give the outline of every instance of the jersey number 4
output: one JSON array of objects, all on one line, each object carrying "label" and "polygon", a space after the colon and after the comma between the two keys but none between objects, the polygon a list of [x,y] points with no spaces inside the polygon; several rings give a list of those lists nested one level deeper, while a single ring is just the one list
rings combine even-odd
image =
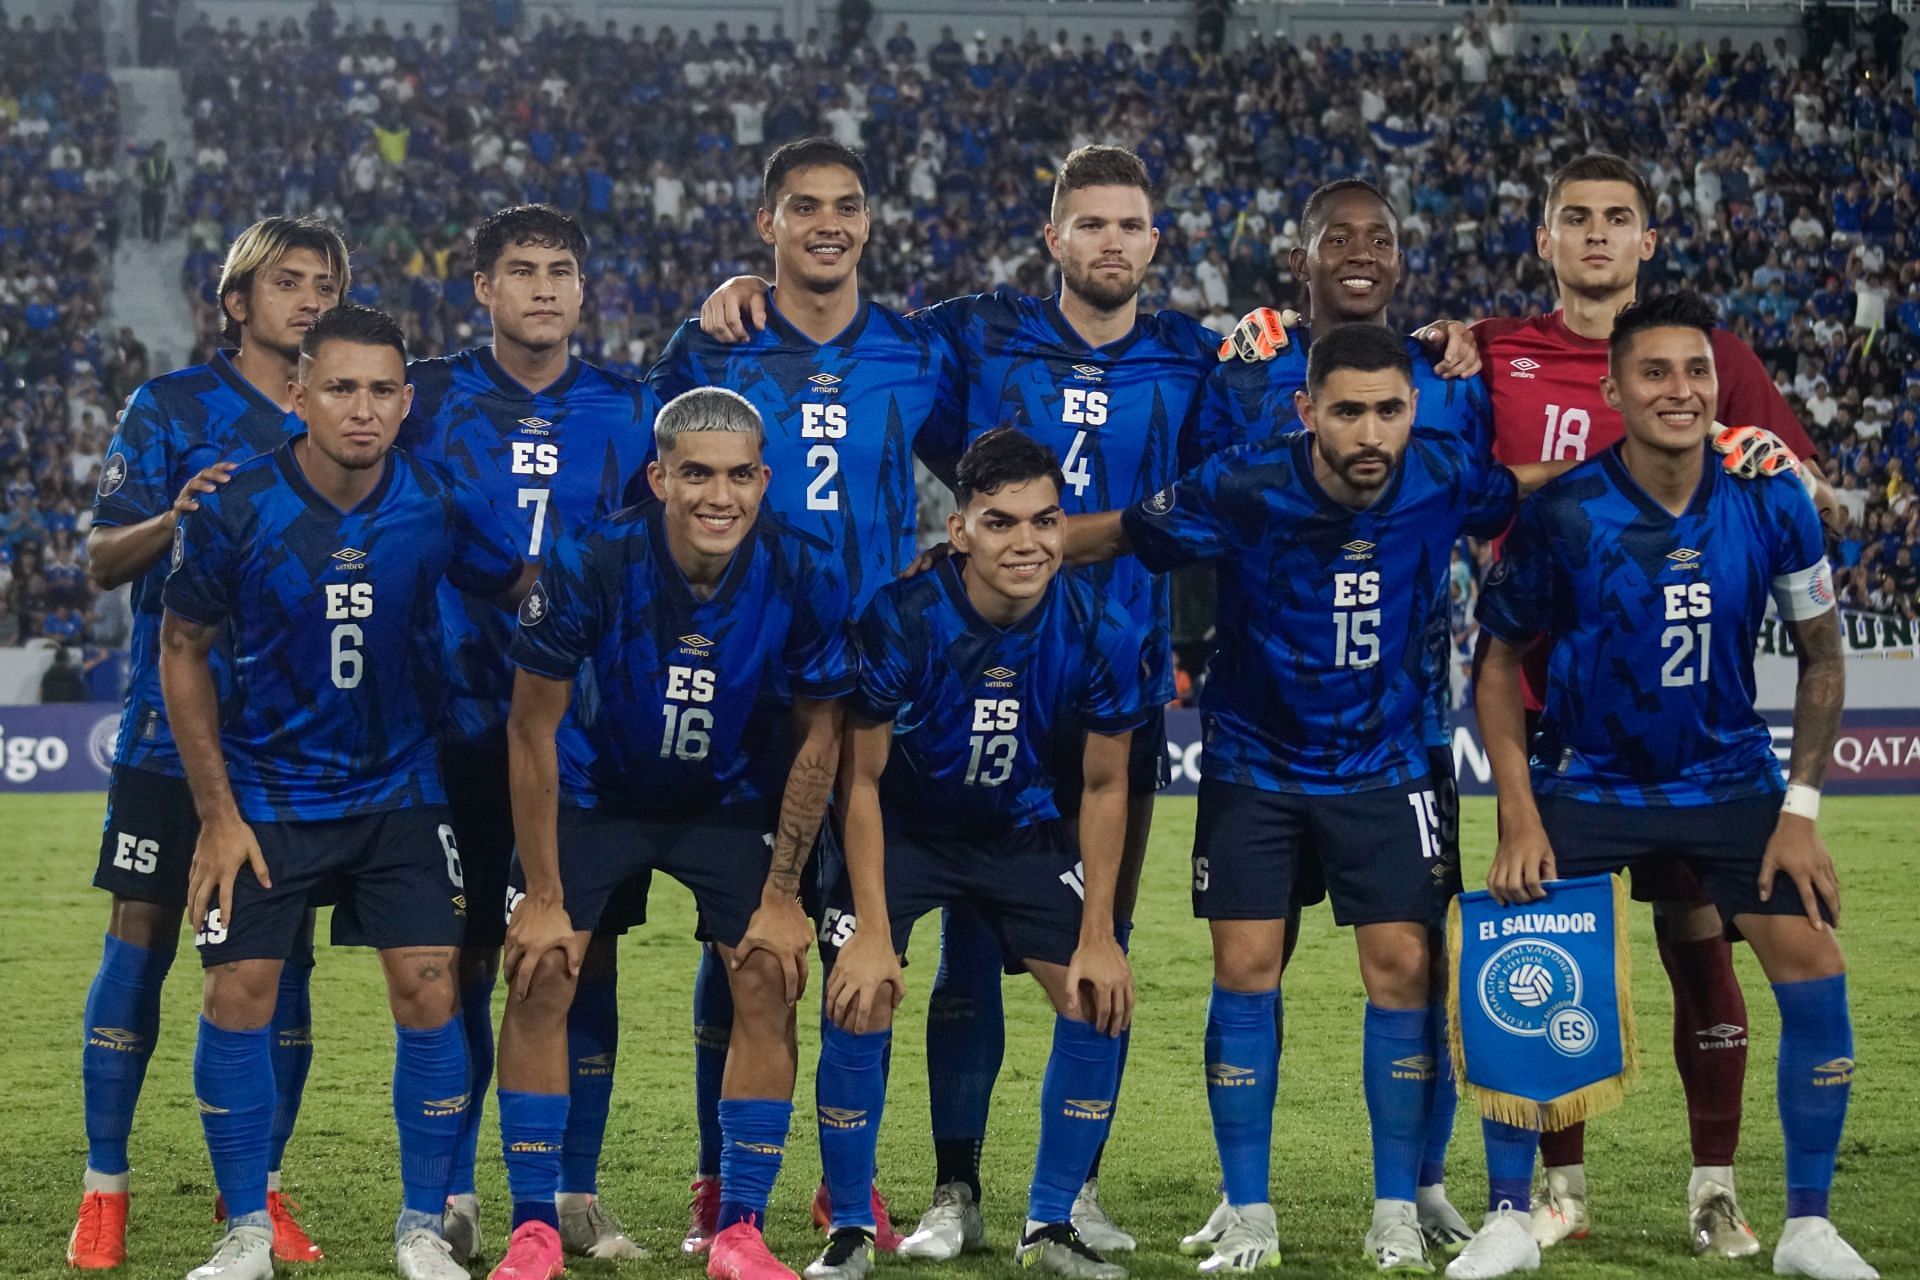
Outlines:
[{"label": "jersey number 4", "polygon": [[1062,389],[1062,421],[1064,425],[1078,427],[1062,466],[1062,475],[1077,497],[1083,495],[1092,480],[1090,463],[1085,448],[1091,428],[1106,425],[1108,414],[1108,392],[1071,387]]}]

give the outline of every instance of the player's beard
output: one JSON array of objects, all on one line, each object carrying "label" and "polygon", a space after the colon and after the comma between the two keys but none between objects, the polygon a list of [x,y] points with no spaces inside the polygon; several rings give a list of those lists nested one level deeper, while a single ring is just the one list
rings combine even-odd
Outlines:
[{"label": "player's beard", "polygon": [[1110,312],[1120,309],[1136,297],[1144,280],[1144,268],[1126,280],[1102,280],[1091,270],[1082,270],[1062,261],[1061,267],[1063,287],[1097,310]]},{"label": "player's beard", "polygon": [[[1330,470],[1352,489],[1359,492],[1372,492],[1383,488],[1395,473],[1400,461],[1399,456],[1386,450],[1366,447],[1344,454],[1336,452],[1324,439],[1315,439],[1321,458]],[[1378,478],[1357,479],[1353,473],[1358,466],[1369,461],[1380,461],[1384,466]]]}]

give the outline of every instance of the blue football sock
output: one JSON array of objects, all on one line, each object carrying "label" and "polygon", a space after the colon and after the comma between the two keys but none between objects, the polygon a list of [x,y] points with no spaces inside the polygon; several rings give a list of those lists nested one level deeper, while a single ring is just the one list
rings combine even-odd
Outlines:
[{"label": "blue football sock", "polygon": [[871,1230],[875,1225],[870,1193],[886,1087],[884,1064],[892,1031],[884,1030],[855,1035],[823,1017],[821,1054],[815,1083],[821,1159],[832,1208],[832,1227],[860,1226]]},{"label": "blue football sock", "polygon": [[461,987],[461,1026],[466,1045],[469,1070],[469,1105],[464,1117],[449,1184],[449,1196],[475,1194],[475,1167],[486,1094],[491,1086],[495,1054],[492,1003],[496,975],[490,970]]},{"label": "blue football sock", "polygon": [[978,912],[965,907],[943,911],[941,957],[929,998],[926,1037],[929,1096],[933,1136],[936,1142],[980,1144],[986,1136],[992,1092],[1004,1056],[1005,1044],[1001,949],[998,937]]},{"label": "blue football sock", "polygon": [[84,1009],[82,1075],[89,1167],[99,1173],[116,1175],[128,1172],[127,1143],[147,1067],[159,1034],[161,988],[174,957],[173,951],[152,951],[108,934],[105,938],[101,964],[90,988]]},{"label": "blue football sock", "polygon": [[470,1076],[463,1029],[457,1016],[436,1029],[424,1030],[398,1026],[391,1098],[399,1134],[400,1169],[405,1210],[438,1216],[443,1210],[469,1103]]},{"label": "blue football sock", "polygon": [[270,1028],[247,1031],[225,1031],[201,1017],[194,1061],[194,1083],[205,1137],[216,1182],[232,1221],[266,1212],[268,1154],[275,1099]]},{"label": "blue football sock", "polygon": [[782,1160],[791,1120],[792,1102],[778,1099],[722,1099],[719,1106],[723,1143],[720,1165],[722,1200],[717,1222],[720,1231],[739,1222],[763,1225],[766,1209]]},{"label": "blue football sock", "polygon": [[697,1173],[702,1177],[718,1177],[721,1165],[722,1139],[719,1111],[726,1058],[728,1052],[734,1009],[729,978],[716,949],[710,946],[704,948],[694,987],[694,1040],[696,1108],[699,1136]]},{"label": "blue football sock", "polygon": [[1451,1142],[1457,1109],[1458,1093],[1448,1041],[1446,1006],[1437,1002],[1428,1009],[1429,1054],[1434,1060],[1434,1080],[1423,1154],[1418,1176],[1419,1187],[1444,1184],[1446,1154]]},{"label": "blue football sock", "polygon": [[1052,1046],[1041,1088],[1040,1130],[1034,1175],[1029,1194],[1028,1219],[1042,1223],[1067,1222],[1094,1155],[1104,1137],[1117,1083],[1119,1040],[1087,1023],[1056,1014]]},{"label": "blue football sock", "polygon": [[1210,999],[1204,1045],[1209,1107],[1222,1170],[1222,1189],[1231,1205],[1265,1203],[1269,1198],[1271,1135],[1279,1065],[1279,990],[1241,994],[1214,985]]},{"label": "blue football sock", "polygon": [[1488,1208],[1490,1212],[1506,1207],[1525,1213],[1530,1212],[1530,1188],[1534,1163],[1539,1144],[1538,1132],[1483,1118],[1482,1125],[1489,1181]]},{"label": "blue football sock", "polygon": [[1369,1002],[1365,1008],[1363,1038],[1363,1088],[1371,1126],[1375,1199],[1413,1201],[1425,1141],[1434,1072],[1427,1061],[1429,1046],[1427,1009],[1387,1009]]},{"label": "blue football sock", "polygon": [[612,1094],[619,1033],[617,971],[579,979],[567,1023],[571,1100],[564,1141],[560,1189],[564,1192],[597,1194],[597,1170],[604,1141]]},{"label": "blue football sock", "polygon": [[269,1153],[269,1171],[279,1171],[286,1146],[294,1131],[313,1058],[310,987],[312,964],[289,961],[281,970],[272,1025],[272,1055],[276,1089],[276,1107],[271,1130]]},{"label": "blue football sock", "polygon": [[555,1199],[559,1189],[561,1158],[569,1099],[566,1094],[548,1095],[501,1089],[497,1094],[503,1150],[512,1209],[512,1225],[515,1229],[531,1220],[559,1228]]},{"label": "blue football sock", "polygon": [[1853,1074],[1853,1040],[1844,973],[1823,979],[1773,985],[1781,1019],[1777,1074],[1778,1105],[1784,1132],[1788,1217],[1827,1216],[1836,1155],[1846,1117]]},{"label": "blue football sock", "polygon": [[[1098,1176],[1117,1109],[1117,1099],[1123,1084],[1130,1043],[1130,1027],[1119,1036],[1119,1045],[1116,1076],[1114,1088],[1114,1105],[1104,1124],[1100,1146],[1096,1149],[1087,1174],[1089,1181]],[[1124,953],[1130,953],[1130,941],[1133,925],[1129,922],[1115,924],[1116,939]]]}]

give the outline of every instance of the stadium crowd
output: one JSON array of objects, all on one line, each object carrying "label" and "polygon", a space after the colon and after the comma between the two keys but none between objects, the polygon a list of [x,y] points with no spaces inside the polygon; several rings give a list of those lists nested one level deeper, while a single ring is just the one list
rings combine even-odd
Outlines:
[{"label": "stadium crowd", "polygon": [[[1052,288],[1040,236],[1056,156],[1091,140],[1137,147],[1163,193],[1159,265],[1142,299],[1226,326],[1248,307],[1296,295],[1284,268],[1300,201],[1323,179],[1363,175],[1389,191],[1403,217],[1402,317],[1476,317],[1551,309],[1551,279],[1532,249],[1538,194],[1554,161],[1593,146],[1640,157],[1658,195],[1659,246],[1646,285],[1686,279],[1719,297],[1728,324],[1758,350],[1816,440],[1850,518],[1835,555],[1845,605],[1912,616],[1920,612],[1920,509],[1911,490],[1920,448],[1920,208],[1914,76],[1888,73],[1886,45],[1835,43],[1822,62],[1763,47],[1661,48],[1618,35],[1559,46],[1525,28],[1524,11],[1468,10],[1445,36],[1251,41],[1217,58],[1173,37],[942,38],[927,48],[887,22],[856,45],[718,22],[711,32],[523,25],[513,4],[462,12],[456,31],[342,21],[324,0],[299,24],[190,28],[178,43],[195,138],[175,212],[190,238],[185,278],[204,356],[215,338],[218,259],[237,230],[269,212],[324,212],[344,225],[356,250],[352,298],[402,314],[417,350],[442,353],[486,337],[463,246],[466,229],[496,207],[546,200],[582,216],[596,245],[583,353],[627,374],[643,372],[674,326],[721,278],[768,262],[752,223],[763,154],[780,141],[819,132],[864,149],[876,179],[875,232],[862,273],[877,298],[902,307],[1003,284],[1038,293]],[[66,23],[0,29],[34,56],[6,61],[0,156],[0,308],[9,383],[0,397],[0,472],[5,478],[0,639],[84,635],[93,594],[78,566],[89,494],[117,402],[151,370],[137,337],[98,332],[103,273],[131,182],[90,0]],[[113,621],[95,618],[95,639],[113,640]]]},{"label": "stadium crowd", "polygon": [[130,623],[122,595],[99,600],[85,577],[84,544],[93,492],[119,400],[148,375],[144,351],[129,333],[112,341],[99,329],[111,255],[120,232],[118,204],[124,178],[115,90],[104,66],[101,19],[94,0],[79,0],[71,18],[40,26],[29,16],[15,22],[0,13],[0,153],[0,458],[0,646],[38,637],[106,651],[124,644]]}]

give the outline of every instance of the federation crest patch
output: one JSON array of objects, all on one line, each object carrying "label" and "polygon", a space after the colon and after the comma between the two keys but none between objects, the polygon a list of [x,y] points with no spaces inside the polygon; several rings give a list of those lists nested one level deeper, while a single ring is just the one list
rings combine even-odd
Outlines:
[{"label": "federation crest patch", "polygon": [[1171,485],[1148,497],[1143,504],[1144,509],[1151,514],[1164,515],[1175,508],[1175,491]]},{"label": "federation crest patch", "polygon": [[170,568],[176,570],[180,568],[184,560],[184,544],[186,529],[184,524],[176,524],[170,558]]},{"label": "federation crest patch", "polygon": [[543,583],[537,579],[522,602],[517,614],[520,625],[529,627],[536,626],[543,622],[550,610],[549,602]]},{"label": "federation crest patch", "polygon": [[98,494],[102,497],[110,496],[122,487],[128,476],[128,464],[124,453],[116,452],[108,457],[102,467],[98,487]]}]

